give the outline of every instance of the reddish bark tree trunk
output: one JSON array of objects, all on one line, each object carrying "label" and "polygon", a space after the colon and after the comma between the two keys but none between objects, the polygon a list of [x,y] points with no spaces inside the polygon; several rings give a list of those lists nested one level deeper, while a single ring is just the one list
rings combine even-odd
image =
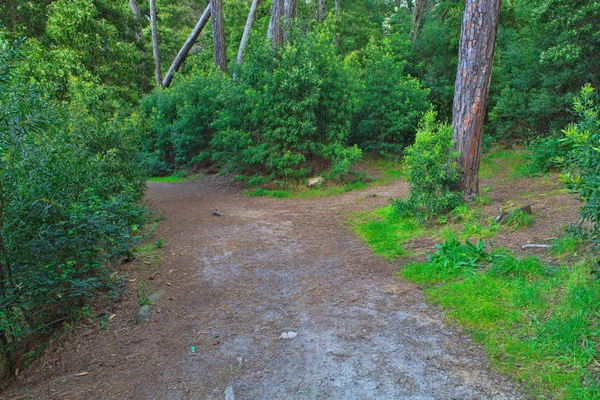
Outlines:
[{"label": "reddish bark tree trunk", "polygon": [[219,68],[222,72],[226,73],[227,69],[226,50],[226,45],[225,40],[222,7],[222,0],[211,0],[212,27],[213,31],[214,65]]},{"label": "reddish bark tree trunk", "polygon": [[272,46],[276,46],[282,43],[284,39],[284,35],[282,27],[282,21],[284,14],[284,0],[272,0],[271,11],[271,16],[268,31],[268,36],[271,41]]},{"label": "reddish bark tree trunk", "polygon": [[464,192],[466,201],[472,200],[478,193],[478,173],[480,164],[482,131],[492,69],[495,43],[499,19],[499,13],[501,0],[466,0],[462,24],[457,73],[454,96],[452,124],[458,153],[458,164],[462,171],[459,189]]}]

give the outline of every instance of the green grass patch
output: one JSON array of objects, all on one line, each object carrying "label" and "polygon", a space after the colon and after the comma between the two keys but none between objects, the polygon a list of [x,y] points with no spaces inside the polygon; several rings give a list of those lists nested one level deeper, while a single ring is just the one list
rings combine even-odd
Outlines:
[{"label": "green grass patch", "polygon": [[363,239],[376,255],[389,259],[400,258],[408,254],[404,247],[404,243],[411,239],[424,235],[425,229],[423,225],[413,218],[404,218],[399,215],[394,206],[391,205],[374,211],[355,213],[351,222],[353,230]]},{"label": "green grass patch", "polygon": [[342,185],[336,185],[318,188],[298,187],[288,190],[275,190],[259,188],[244,191],[244,194],[251,197],[270,197],[283,199],[284,198],[316,198],[342,194],[350,191],[359,190],[363,190],[367,188],[367,184],[360,182]]},{"label": "green grass patch", "polygon": [[590,278],[589,263],[583,262],[570,266],[552,267],[535,257],[520,259],[500,250],[489,251],[481,246],[450,240],[438,246],[438,250],[427,262],[410,264],[400,271],[401,276],[416,283],[425,284],[424,290],[429,300],[447,309],[449,317],[465,327],[475,339],[487,348],[491,361],[500,369],[525,383],[536,397],[566,399],[600,399],[600,386],[597,380],[600,343],[600,284]]},{"label": "green grass patch", "polygon": [[522,151],[510,150],[497,150],[484,155],[481,160],[479,173],[479,177],[485,179],[494,176],[499,176],[503,174],[506,176],[514,179],[524,177],[528,175],[527,164]]}]

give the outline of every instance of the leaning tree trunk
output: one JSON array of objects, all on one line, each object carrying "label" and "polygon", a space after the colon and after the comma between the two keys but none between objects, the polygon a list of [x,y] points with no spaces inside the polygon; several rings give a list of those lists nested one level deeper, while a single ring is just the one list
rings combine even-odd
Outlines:
[{"label": "leaning tree trunk", "polygon": [[202,15],[182,47],[178,53],[163,80],[162,84],[164,88],[169,87],[175,73],[178,71],[198,37],[206,25],[211,14],[211,5],[207,6]]},{"label": "leaning tree trunk", "polygon": [[156,4],[156,0],[149,0],[150,6],[151,31],[152,41],[152,45],[153,55],[155,67],[155,74],[156,84],[158,87],[162,87],[162,76],[158,43],[157,18]]},{"label": "leaning tree trunk", "polygon": [[[250,9],[247,20],[241,40],[237,56],[237,64],[240,65],[243,63],[244,52],[247,45],[248,40],[250,31],[255,21],[256,17],[256,13],[259,0],[253,0]],[[235,73],[234,78],[235,80]]]},{"label": "leaning tree trunk", "polygon": [[421,23],[421,18],[427,6],[427,0],[416,0],[415,2],[413,14],[413,23],[412,38],[413,42],[416,41],[420,31]]},{"label": "leaning tree trunk", "polygon": [[492,69],[495,41],[498,27],[500,6],[501,0],[466,0],[461,31],[459,54],[453,106],[453,116],[452,123],[458,156],[458,164],[462,171],[459,188],[464,194],[466,200],[471,201],[478,193],[478,173],[480,164],[482,131]]},{"label": "leaning tree trunk", "polygon": [[226,73],[227,69],[226,50],[226,45],[225,40],[222,7],[222,0],[211,0],[212,25],[213,33],[214,63],[222,72]]},{"label": "leaning tree trunk", "polygon": [[271,16],[268,31],[268,37],[271,41],[272,46],[276,46],[282,44],[284,39],[284,35],[282,25],[282,18],[284,15],[284,0],[272,0],[271,9]]}]

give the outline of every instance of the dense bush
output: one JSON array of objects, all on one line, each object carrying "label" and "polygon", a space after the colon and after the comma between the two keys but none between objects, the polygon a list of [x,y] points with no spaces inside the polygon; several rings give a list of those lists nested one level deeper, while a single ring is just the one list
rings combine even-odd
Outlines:
[{"label": "dense bush", "polygon": [[359,108],[353,119],[352,142],[357,143],[364,151],[387,151],[398,152],[413,142],[417,125],[423,113],[430,109],[431,105],[428,100],[429,90],[423,88],[418,80],[408,75],[405,70],[408,63],[401,54],[409,52],[410,42],[401,39],[395,34],[383,40],[381,45],[371,43],[364,51],[364,64],[363,77],[364,87],[361,92]]},{"label": "dense bush", "polygon": [[534,139],[527,145],[525,156],[527,163],[527,168],[529,173],[534,174],[546,172],[559,169],[561,164],[564,160],[570,150],[570,146],[564,141],[562,136],[556,132],[546,137],[542,136]]},{"label": "dense bush", "polygon": [[594,90],[589,84],[582,88],[580,96],[575,99],[574,108],[579,118],[578,122],[570,125],[563,131],[567,142],[571,149],[565,161],[567,172],[561,176],[568,186],[573,192],[578,194],[580,199],[584,204],[581,210],[582,220],[590,222],[595,239],[600,233],[600,109],[600,105],[596,104]]},{"label": "dense bush", "polygon": [[60,104],[53,97],[54,93],[33,84],[22,78],[18,60],[22,53],[1,40],[2,54],[0,58],[0,352],[0,358],[9,359],[12,352],[18,351],[25,340],[80,312],[97,289],[103,288],[116,291],[116,283],[107,266],[126,253],[135,239],[135,233],[146,220],[146,210],[138,204],[145,184],[138,167],[138,141],[133,133],[138,129],[136,119],[111,114],[114,108],[95,107],[95,99],[110,95],[101,86],[73,83],[70,87],[70,103]]},{"label": "dense bush", "polygon": [[149,129],[144,141],[144,166],[153,175],[165,175],[176,169],[209,162],[211,157],[209,149],[209,145],[215,131],[211,126],[217,112],[223,107],[222,100],[222,92],[227,91],[227,87],[230,83],[229,78],[217,72],[202,73],[190,78],[179,78],[173,86],[168,90],[157,89],[141,101],[141,108],[143,113],[149,121]]},{"label": "dense bush", "polygon": [[415,214],[423,218],[431,217],[443,212],[450,211],[462,202],[462,194],[454,191],[459,178],[458,168],[455,161],[457,154],[454,148],[452,128],[448,125],[436,121],[437,114],[430,110],[423,118],[417,132],[415,143],[406,149],[403,164],[406,179],[410,187],[408,198],[404,200],[396,200],[395,204],[401,214]]},{"label": "dense bush", "polygon": [[305,34],[289,34],[286,43],[277,49],[271,49],[268,45],[260,46],[250,54],[241,70],[237,85],[223,94],[225,108],[218,113],[218,118],[213,125],[217,131],[212,142],[214,159],[227,169],[251,175],[260,175],[272,179],[300,179],[329,168],[329,178],[343,178],[349,171],[350,166],[360,159],[361,151],[355,146],[350,148],[346,143],[350,132],[350,120],[356,105],[356,78],[353,70],[336,55],[331,35],[321,31]]}]

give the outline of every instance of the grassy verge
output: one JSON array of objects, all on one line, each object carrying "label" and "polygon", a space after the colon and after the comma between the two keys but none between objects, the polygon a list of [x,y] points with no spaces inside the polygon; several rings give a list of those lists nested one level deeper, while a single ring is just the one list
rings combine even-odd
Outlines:
[{"label": "grassy verge", "polygon": [[[554,258],[553,265],[536,257],[518,258],[501,249],[488,250],[481,239],[492,237],[498,232],[518,229],[531,223],[526,215],[518,215],[510,226],[500,226],[476,208],[459,207],[448,215],[423,226],[410,218],[401,218],[392,205],[378,210],[355,214],[352,227],[375,253],[389,259],[413,256],[407,249],[406,243],[418,238],[427,237],[442,244],[436,246],[437,250],[424,261],[405,265],[398,275],[422,286],[428,300],[447,309],[448,317],[465,328],[475,340],[486,347],[491,362],[497,369],[523,382],[536,398],[581,399],[600,399],[600,281],[593,280],[590,272],[593,253],[583,245],[581,238],[566,235],[557,240],[548,257]],[[479,242],[471,245],[467,237]]]}]

